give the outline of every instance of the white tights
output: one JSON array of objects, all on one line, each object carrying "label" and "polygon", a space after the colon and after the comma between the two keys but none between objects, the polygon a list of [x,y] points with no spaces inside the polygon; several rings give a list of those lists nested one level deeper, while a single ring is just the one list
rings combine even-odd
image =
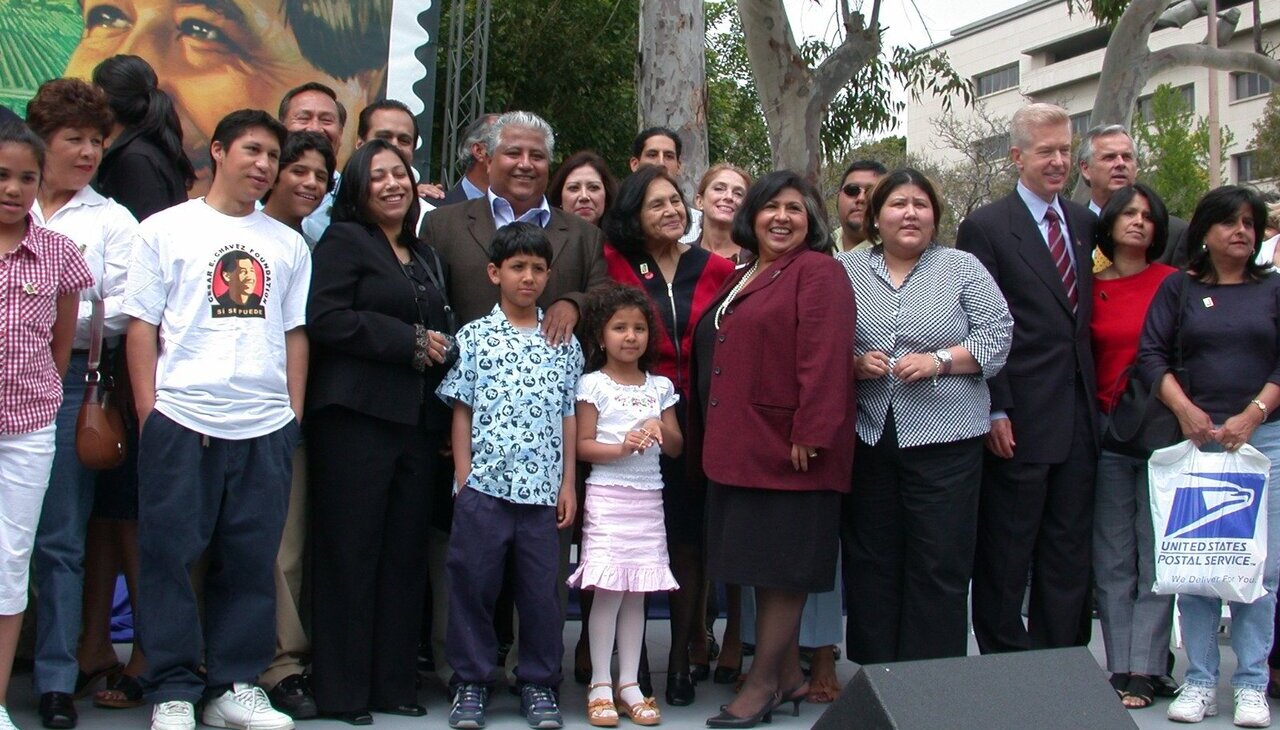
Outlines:
[{"label": "white tights", "polygon": [[644,594],[595,589],[588,627],[593,671],[591,683],[605,685],[591,690],[590,699],[611,698],[611,658],[616,636],[619,670],[618,685],[633,684],[622,691],[622,699],[629,704],[641,703],[645,698],[636,685],[644,634]]}]

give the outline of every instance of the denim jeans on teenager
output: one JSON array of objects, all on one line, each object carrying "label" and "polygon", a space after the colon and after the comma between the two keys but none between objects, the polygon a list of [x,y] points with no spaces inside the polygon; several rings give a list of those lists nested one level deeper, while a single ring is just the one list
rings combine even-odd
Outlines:
[{"label": "denim jeans on teenager", "polygon": [[[1245,688],[1265,691],[1269,677],[1267,660],[1273,637],[1277,581],[1280,554],[1280,423],[1265,423],[1255,430],[1248,442],[1269,458],[1272,464],[1267,493],[1267,553],[1263,582],[1267,592],[1263,597],[1250,604],[1231,602],[1231,644],[1239,665],[1231,680],[1232,689]],[[1219,652],[1217,630],[1221,615],[1221,599],[1202,596],[1178,595],[1178,604],[1181,615],[1181,627],[1189,665],[1185,679],[1186,684],[1203,687],[1216,687],[1219,673]]]},{"label": "denim jeans on teenager", "polygon": [[87,525],[93,506],[97,472],[84,467],[78,459],[75,446],[76,424],[85,389],[86,355],[77,352],[72,357],[63,381],[64,398],[55,418],[55,455],[34,545],[32,570],[36,591],[36,613],[39,617],[36,627],[34,682],[37,693],[74,692],[79,668],[76,653],[81,628],[83,569]]}]

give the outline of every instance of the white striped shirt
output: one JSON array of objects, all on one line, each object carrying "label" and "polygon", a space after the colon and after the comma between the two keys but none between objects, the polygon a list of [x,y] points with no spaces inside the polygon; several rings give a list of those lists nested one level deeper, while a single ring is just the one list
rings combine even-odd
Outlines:
[{"label": "white striped shirt", "polygon": [[842,253],[837,258],[844,266],[853,287],[857,308],[855,351],[858,357],[875,350],[888,354],[891,364],[907,354],[931,352],[960,345],[970,352],[981,366],[982,374],[953,374],[906,384],[892,374],[858,381],[857,433],[862,441],[875,445],[881,438],[889,409],[893,408],[899,446],[904,447],[949,442],[982,435],[989,430],[990,396],[986,381],[1004,366],[1011,345],[1013,322],[1006,302],[987,270],[971,254],[931,243],[898,289],[892,285],[881,247]]}]

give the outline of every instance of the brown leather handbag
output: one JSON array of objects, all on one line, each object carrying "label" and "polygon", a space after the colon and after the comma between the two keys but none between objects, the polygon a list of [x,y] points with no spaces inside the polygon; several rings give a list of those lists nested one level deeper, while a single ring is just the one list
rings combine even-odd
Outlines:
[{"label": "brown leather handbag", "polygon": [[77,457],[85,467],[96,470],[108,470],[118,467],[124,462],[126,454],[126,432],[122,409],[124,405],[116,393],[114,381],[110,375],[103,375],[100,369],[105,311],[101,300],[94,302],[90,330],[88,365],[85,394],[78,414],[75,440]]}]

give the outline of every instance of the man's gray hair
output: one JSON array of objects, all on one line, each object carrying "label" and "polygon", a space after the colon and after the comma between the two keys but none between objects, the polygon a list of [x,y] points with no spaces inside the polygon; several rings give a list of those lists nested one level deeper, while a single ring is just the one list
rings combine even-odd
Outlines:
[{"label": "man's gray hair", "polygon": [[471,150],[472,146],[478,143],[484,145],[490,129],[498,114],[485,113],[471,122],[464,132],[463,139],[459,142],[457,150],[457,160],[466,162],[465,169],[469,170],[477,164],[478,160]]},{"label": "man's gray hair", "polygon": [[1122,134],[1131,138],[1128,128],[1121,124],[1098,125],[1087,131],[1083,137],[1077,153],[1077,164],[1091,164],[1093,157],[1093,141],[1098,138]]},{"label": "man's gray hair", "polygon": [[1032,134],[1034,129],[1050,125],[1069,124],[1069,113],[1063,108],[1057,105],[1040,102],[1029,104],[1021,108],[1013,115],[1010,125],[1010,145],[1020,149],[1024,149],[1032,144]]},{"label": "man's gray hair", "polygon": [[541,134],[544,138],[547,156],[551,158],[554,154],[554,133],[550,125],[538,115],[525,111],[513,111],[502,114],[491,126],[485,140],[486,147],[491,157],[498,148],[503,130],[509,126],[529,129]]}]

